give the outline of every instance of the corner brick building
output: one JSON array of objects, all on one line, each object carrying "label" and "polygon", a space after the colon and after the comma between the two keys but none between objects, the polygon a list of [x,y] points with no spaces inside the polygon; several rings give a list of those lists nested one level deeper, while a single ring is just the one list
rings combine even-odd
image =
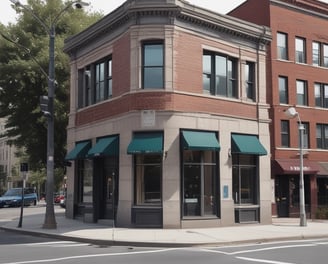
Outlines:
[{"label": "corner brick building", "polygon": [[115,221],[115,226],[176,228],[225,226],[248,222],[270,223],[272,197],[270,165],[269,107],[266,91],[266,49],[271,40],[271,32],[269,28],[200,8],[181,0],[128,0],[124,4],[84,31],[68,39],[64,48],[71,58],[71,95],[68,134],[68,153],[66,159],[73,163],[67,170],[67,217],[83,217],[84,221],[98,222]]}]

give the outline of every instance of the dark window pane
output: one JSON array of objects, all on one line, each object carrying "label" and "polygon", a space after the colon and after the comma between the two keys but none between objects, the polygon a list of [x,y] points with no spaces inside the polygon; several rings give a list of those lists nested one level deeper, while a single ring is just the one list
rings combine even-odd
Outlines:
[{"label": "dark window pane", "polygon": [[143,47],[143,84],[143,88],[164,88],[164,48],[162,43],[151,44],[146,43]]},{"label": "dark window pane", "polygon": [[161,68],[145,68],[144,71],[144,88],[163,88],[163,69]]}]

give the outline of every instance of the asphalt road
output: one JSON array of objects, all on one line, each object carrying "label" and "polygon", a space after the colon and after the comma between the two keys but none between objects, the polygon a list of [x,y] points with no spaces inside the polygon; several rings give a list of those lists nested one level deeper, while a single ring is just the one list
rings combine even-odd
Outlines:
[{"label": "asphalt road", "polygon": [[216,263],[231,264],[267,263],[276,264],[317,264],[327,263],[328,239],[322,240],[314,240],[292,241],[283,242],[234,246],[228,247],[160,248],[123,247],[100,246],[84,243],[56,240],[47,238],[27,236],[21,234],[4,231],[0,231],[0,264],[20,264],[43,263],[63,263],[96,264],[100,263],[129,264],[165,264],[169,263],[190,264],[218,264]]}]

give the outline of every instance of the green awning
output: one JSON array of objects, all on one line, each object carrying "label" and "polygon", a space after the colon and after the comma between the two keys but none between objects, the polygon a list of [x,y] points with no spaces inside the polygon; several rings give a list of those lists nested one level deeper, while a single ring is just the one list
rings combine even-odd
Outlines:
[{"label": "green awning", "polygon": [[127,152],[129,154],[144,154],[159,153],[163,153],[163,133],[159,132],[153,133],[138,133],[134,134],[133,138],[128,147]]},{"label": "green awning", "polygon": [[111,136],[109,137],[99,138],[97,141],[97,142],[89,151],[87,155],[88,157],[107,156],[114,155],[118,155],[119,149],[118,140],[118,136]]},{"label": "green awning", "polygon": [[91,142],[89,141],[85,141],[81,142],[77,142],[74,149],[72,150],[66,155],[65,160],[72,160],[85,158],[86,155],[91,146]]},{"label": "green awning", "polygon": [[267,155],[267,151],[266,150],[255,135],[250,135],[232,134],[232,147],[231,152],[234,153],[244,154],[255,155]]},{"label": "green awning", "polygon": [[210,132],[192,131],[182,131],[183,145],[184,149],[195,150],[207,150],[218,151],[220,150],[220,146],[218,141],[214,132]]}]

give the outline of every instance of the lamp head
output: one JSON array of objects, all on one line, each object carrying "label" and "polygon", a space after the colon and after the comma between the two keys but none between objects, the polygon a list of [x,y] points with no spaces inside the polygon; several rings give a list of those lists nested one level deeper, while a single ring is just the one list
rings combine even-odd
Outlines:
[{"label": "lamp head", "polygon": [[291,108],[286,109],[284,112],[287,117],[292,118],[296,117],[298,114],[298,113],[294,107],[289,107]]},{"label": "lamp head", "polygon": [[[91,5],[89,3],[81,1],[77,1],[72,5],[77,9],[83,9],[81,8]],[[12,0],[14,1],[16,0]]]}]

